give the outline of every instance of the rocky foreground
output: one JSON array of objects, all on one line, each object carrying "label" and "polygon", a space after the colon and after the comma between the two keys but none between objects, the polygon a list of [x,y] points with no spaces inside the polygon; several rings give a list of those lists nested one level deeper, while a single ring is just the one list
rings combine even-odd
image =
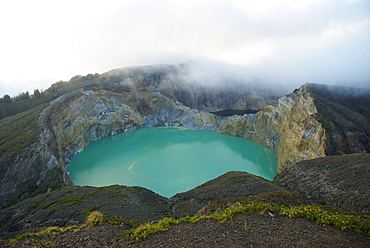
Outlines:
[{"label": "rocky foreground", "polygon": [[[40,237],[24,238],[17,242],[14,247],[48,242],[56,247],[152,247],[160,246],[167,247],[199,247],[210,246],[253,247],[369,247],[370,239],[366,234],[370,235],[370,217],[368,221],[368,230],[363,234],[358,234],[350,227],[341,230],[329,224],[320,224],[305,218],[288,218],[277,211],[257,211],[236,213],[230,220],[203,219],[192,224],[185,222],[150,236],[138,243],[132,238],[124,238],[124,231],[132,229],[134,225],[142,223],[154,223],[160,219],[171,217],[178,218],[197,215],[207,216],[223,211],[229,207],[257,203],[291,207],[320,205],[326,211],[356,211],[368,214],[368,205],[370,193],[370,154],[354,154],[348,155],[328,157],[297,163],[277,176],[275,181],[271,182],[256,176],[243,172],[230,172],[184,193],[180,193],[168,199],[141,187],[112,186],[99,188],[70,186],[31,198],[0,211],[1,239],[7,239],[26,232],[36,232],[51,226],[72,227],[70,230]],[[82,225],[89,214],[97,210],[105,214],[106,218],[103,222],[92,227]],[[321,188],[320,194],[313,195],[317,186]],[[334,201],[344,195],[347,199]],[[301,163],[305,163],[306,169],[301,169]],[[354,174],[359,182],[353,183]],[[12,244],[2,243],[6,247]],[[337,170],[343,166],[347,169]],[[294,182],[303,182],[295,185]],[[121,221],[116,223],[117,218]],[[310,178],[314,174],[314,179]]]},{"label": "rocky foreground", "polygon": [[114,225],[106,223],[101,224],[91,227],[81,226],[59,234],[41,237],[30,237],[27,239],[23,239],[13,244],[0,244],[1,247],[114,247],[283,247],[301,247],[305,248],[318,247],[346,247],[350,248],[359,247],[370,247],[370,239],[364,235],[360,235],[351,230],[340,230],[330,225],[316,224],[311,220],[300,218],[289,218],[281,216],[276,216],[272,217],[268,214],[248,213],[241,213],[234,216],[233,219],[221,222],[209,219],[200,221],[193,223],[184,223],[173,226],[169,229],[149,236],[141,242],[137,242],[132,239],[122,237],[124,232],[133,228],[129,225]]}]

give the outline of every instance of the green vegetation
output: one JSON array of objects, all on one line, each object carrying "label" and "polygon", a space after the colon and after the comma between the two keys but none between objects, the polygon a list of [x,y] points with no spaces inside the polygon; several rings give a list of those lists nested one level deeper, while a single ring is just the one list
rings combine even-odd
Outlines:
[{"label": "green vegetation", "polygon": [[63,192],[63,195],[70,193],[71,193],[77,190],[77,188],[73,188],[75,189],[68,189]]},{"label": "green vegetation", "polygon": [[[47,89],[44,91],[35,89],[32,95],[28,91],[20,93],[16,96],[12,97],[7,94],[0,98],[0,119],[15,115],[29,110],[38,106],[49,102],[64,94],[66,94],[70,92],[84,87],[87,88],[97,86],[108,85],[114,86],[127,78],[131,78],[132,83],[141,83],[138,86],[140,90],[141,85],[158,80],[161,76],[156,69],[149,67],[143,70],[143,68],[138,67],[136,68],[127,68],[120,72],[116,73],[105,73],[101,75],[97,73],[93,74],[88,74],[85,76],[77,75],[73,77],[68,81],[59,81],[53,84]],[[131,91],[133,87],[120,85],[117,90]]]},{"label": "green vegetation", "polygon": [[5,100],[1,101],[1,99],[6,99],[4,95],[4,98],[0,98],[0,119],[4,118],[21,113],[25,111],[27,111],[51,100],[49,95],[46,95],[39,93],[38,97],[34,97],[30,98],[29,96],[25,98],[23,97],[18,100],[13,100],[13,99],[9,101]]},{"label": "green vegetation", "polygon": [[78,75],[74,77],[68,82],[64,81],[60,81],[53,84],[46,90],[43,92],[37,89],[35,89],[33,94],[31,95],[28,91],[20,93],[16,96],[12,97],[7,94],[0,98],[0,119],[15,115],[29,110],[38,106],[49,102],[58,97],[71,91],[101,80],[98,73],[95,74],[88,74],[85,76]]},{"label": "green vegetation", "polygon": [[76,204],[84,198],[84,196],[73,196],[69,198],[62,198],[61,200],[57,201],[50,201],[48,202],[42,207],[43,209],[52,208],[59,205],[64,203],[68,203],[63,208],[71,206]]},{"label": "green vegetation", "polygon": [[52,247],[53,245],[52,243],[45,241],[41,241],[34,239],[37,238],[41,238],[47,236],[55,236],[61,233],[66,232],[72,229],[78,228],[78,226],[76,225],[71,225],[73,226],[63,227],[59,227],[53,226],[55,227],[49,227],[41,231],[34,233],[26,233],[21,235],[17,235],[14,239],[10,239],[6,241],[7,243],[12,244],[16,243],[17,242],[22,239],[28,238],[32,238],[31,239],[32,242],[37,244],[38,245],[34,247],[38,247],[40,244],[42,248],[43,247],[47,246]]},{"label": "green vegetation", "polygon": [[105,215],[102,213],[98,211],[95,211],[90,213],[85,222],[84,225],[92,227],[90,226],[93,226],[102,223],[105,219]]},{"label": "green vegetation", "polygon": [[14,158],[20,151],[34,143],[39,137],[40,129],[38,122],[38,115],[40,111],[44,108],[44,105],[37,106],[38,107],[16,115],[0,120],[0,145],[1,149],[0,154],[0,159],[3,159],[11,154]]},{"label": "green vegetation", "polygon": [[370,237],[370,216],[359,214],[337,213],[329,212],[324,210],[318,206],[308,205],[304,205],[296,207],[286,206],[278,206],[277,204],[265,203],[253,203],[229,208],[222,212],[216,212],[210,215],[203,215],[187,216],[179,219],[169,218],[165,218],[155,223],[149,224],[150,223],[143,224],[131,230],[129,230],[124,233],[124,237],[135,239],[136,241],[140,241],[144,239],[149,235],[159,232],[165,231],[169,229],[170,225],[177,224],[187,221],[193,223],[202,219],[214,219],[223,222],[226,220],[230,220],[236,213],[243,212],[257,212],[261,215],[267,211],[287,216],[291,218],[307,218],[313,220],[318,223],[325,224],[331,224],[342,230],[349,228],[354,228],[357,233],[364,233]]},{"label": "green vegetation", "polygon": [[[104,214],[98,211],[91,212],[83,225],[63,227],[50,227],[36,233],[26,233],[18,236],[5,242],[13,244],[22,239],[28,239],[31,243],[41,245],[43,241],[39,239],[46,236],[54,237],[59,234],[71,230],[79,230],[80,226],[91,227],[106,222],[115,225],[132,225],[134,228],[125,232],[123,237],[133,239],[138,242],[143,240],[149,235],[168,230],[171,226],[185,222],[194,223],[203,219],[212,219],[222,223],[228,220],[232,220],[235,214],[243,212],[255,212],[262,215],[267,212],[284,216],[291,218],[305,218],[310,219],[318,223],[333,225],[342,230],[349,228],[353,228],[356,232],[365,234],[370,236],[370,216],[365,215],[358,213],[334,212],[329,212],[318,206],[311,205],[291,206],[287,206],[270,203],[263,203],[253,202],[255,203],[245,204],[240,203],[235,206],[231,206],[222,212],[216,212],[209,215],[203,215],[187,216],[179,219],[171,218],[165,218],[153,223],[138,224],[137,222],[125,220],[121,217],[106,218]],[[243,227],[248,229],[248,226]]]},{"label": "green vegetation", "polygon": [[96,210],[100,209],[101,207],[102,206],[98,206],[88,209],[86,209],[80,212],[75,214],[76,215],[87,215]]}]

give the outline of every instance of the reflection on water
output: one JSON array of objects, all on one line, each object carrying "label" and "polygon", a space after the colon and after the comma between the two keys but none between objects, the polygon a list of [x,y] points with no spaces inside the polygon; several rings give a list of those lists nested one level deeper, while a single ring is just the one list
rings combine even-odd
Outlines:
[{"label": "reflection on water", "polygon": [[276,161],[273,150],[248,140],[214,132],[192,130],[176,127],[163,127],[159,128],[143,128],[95,141],[89,145],[71,161],[68,170],[75,185],[105,186],[115,184],[144,187],[164,196],[170,197],[177,193],[186,191],[230,171],[244,171],[272,180],[276,173]]}]

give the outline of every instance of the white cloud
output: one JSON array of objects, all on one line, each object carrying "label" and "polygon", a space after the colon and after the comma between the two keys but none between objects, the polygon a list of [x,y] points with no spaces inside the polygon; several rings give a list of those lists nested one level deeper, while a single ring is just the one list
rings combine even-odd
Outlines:
[{"label": "white cloud", "polygon": [[98,73],[119,67],[160,63],[181,63],[191,59],[205,59],[247,66],[249,72],[258,74],[261,78],[301,84],[312,80],[325,83],[348,83],[347,81],[370,83],[369,71],[363,68],[369,67],[369,61],[364,55],[370,53],[370,6],[367,0],[306,0],[302,1],[282,0],[278,1],[264,0],[257,1],[241,0],[197,0],[179,1],[163,0],[87,1],[71,0],[61,1],[4,1],[0,3],[0,33],[0,96],[6,93],[16,94],[21,91],[32,90],[30,83],[40,81],[39,86],[35,83],[32,87],[45,88],[55,81],[68,79],[77,74]]}]

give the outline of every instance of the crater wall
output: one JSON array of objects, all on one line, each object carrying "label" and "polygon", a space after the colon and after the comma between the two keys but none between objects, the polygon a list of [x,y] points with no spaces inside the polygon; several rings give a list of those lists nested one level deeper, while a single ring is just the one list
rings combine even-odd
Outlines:
[{"label": "crater wall", "polygon": [[[325,156],[331,138],[318,117],[317,98],[307,84],[276,101],[256,91],[243,94],[238,88],[234,101],[231,92],[217,94],[212,98],[213,91],[208,91],[203,87],[201,93],[197,93],[198,88],[192,88],[189,82],[182,86],[180,77],[167,76],[171,71],[167,66],[158,71],[150,67],[141,72],[137,69],[131,71],[129,76],[123,76],[121,71],[103,75],[93,83],[65,93],[40,110],[37,122],[40,137],[17,154],[3,158],[0,163],[0,207],[10,205],[27,197],[52,190],[72,183],[65,168],[69,162],[79,151],[95,140],[142,127],[167,126],[182,126],[186,128],[214,131],[250,139],[275,150],[278,163],[278,173],[295,162]],[[207,112],[216,110],[232,108],[258,109],[258,113],[223,117]]]}]

